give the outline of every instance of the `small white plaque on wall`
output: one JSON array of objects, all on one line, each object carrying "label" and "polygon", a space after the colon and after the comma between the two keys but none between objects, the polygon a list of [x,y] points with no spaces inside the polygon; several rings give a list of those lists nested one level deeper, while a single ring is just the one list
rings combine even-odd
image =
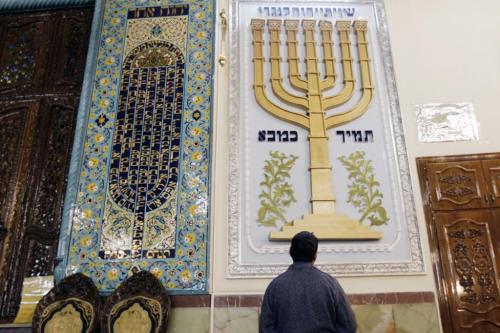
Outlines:
[{"label": "small white plaque on wall", "polygon": [[419,142],[436,142],[459,141],[469,141],[478,140],[478,124],[475,115],[472,103],[429,103],[415,105],[418,136]]}]

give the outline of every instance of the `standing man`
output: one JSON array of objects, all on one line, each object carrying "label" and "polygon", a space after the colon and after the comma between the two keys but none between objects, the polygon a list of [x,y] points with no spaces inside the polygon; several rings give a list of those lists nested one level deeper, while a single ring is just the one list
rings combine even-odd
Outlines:
[{"label": "standing man", "polygon": [[318,240],[312,233],[304,231],[294,236],[291,242],[290,253],[294,263],[286,271],[271,282],[266,290],[262,305],[259,329],[259,333],[356,333],[356,323],[354,314],[343,290],[336,279],[314,267],[318,246]]}]

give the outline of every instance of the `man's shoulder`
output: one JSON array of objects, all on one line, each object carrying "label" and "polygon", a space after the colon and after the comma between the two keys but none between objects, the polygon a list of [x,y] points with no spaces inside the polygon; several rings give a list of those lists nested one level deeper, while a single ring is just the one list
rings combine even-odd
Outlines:
[{"label": "man's shoulder", "polygon": [[330,279],[334,279],[334,277],[329,274],[330,273],[325,272],[314,266],[313,268],[316,273],[326,278]]},{"label": "man's shoulder", "polygon": [[280,274],[271,281],[270,285],[277,284],[281,283],[281,282],[285,281],[290,278],[293,274],[294,273],[286,269],[286,271]]},{"label": "man's shoulder", "polygon": [[268,287],[274,287],[285,284],[289,283],[292,280],[298,279],[297,275],[300,273],[296,271],[289,268],[287,270],[280,274],[271,281]]},{"label": "man's shoulder", "polygon": [[287,278],[287,271],[285,271],[273,279],[268,285],[265,292],[266,294],[273,293],[278,289],[281,289],[283,286],[289,284],[286,282],[290,279]]},{"label": "man's shoulder", "polygon": [[314,271],[316,276],[321,279],[327,283],[332,285],[334,286],[338,286],[339,284],[337,280],[331,275],[315,267],[313,267]]},{"label": "man's shoulder", "polygon": [[336,282],[336,279],[329,274],[321,270],[314,266],[309,266],[311,267],[307,267],[305,271],[303,270],[299,271],[300,270],[289,269],[277,276],[271,283],[278,284],[282,282],[285,282],[290,279],[294,279],[297,276],[303,275],[306,271],[309,278],[314,279],[320,279],[331,282]]},{"label": "man's shoulder", "polygon": [[328,284],[338,285],[337,281],[334,277],[327,273],[314,266],[306,267],[306,270],[299,270],[289,269],[282,273],[272,280],[269,286],[274,286],[279,285],[298,278],[303,278],[304,272],[306,272],[308,279],[319,280],[323,281]]}]

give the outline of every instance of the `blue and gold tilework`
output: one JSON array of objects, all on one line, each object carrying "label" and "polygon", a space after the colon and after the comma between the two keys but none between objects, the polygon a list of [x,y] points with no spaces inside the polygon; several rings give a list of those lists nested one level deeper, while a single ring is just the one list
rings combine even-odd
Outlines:
[{"label": "blue and gold tilework", "polygon": [[77,188],[74,196],[67,195],[66,206],[72,207],[68,219],[69,240],[63,263],[64,275],[81,272],[91,277],[102,292],[111,292],[129,275],[138,270],[148,270],[157,276],[172,293],[207,293],[207,253],[209,238],[209,184],[213,41],[213,2],[204,0],[171,1],[145,0],[109,0],[105,3],[102,25],[98,40],[96,61],[89,106],[84,117],[86,128],[81,151],[75,151],[80,170],[69,183]]}]

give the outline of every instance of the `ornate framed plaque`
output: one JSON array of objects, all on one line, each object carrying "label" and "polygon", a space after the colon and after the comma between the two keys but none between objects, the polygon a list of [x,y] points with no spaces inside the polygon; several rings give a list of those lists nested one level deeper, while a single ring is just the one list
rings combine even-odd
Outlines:
[{"label": "ornate framed plaque", "polygon": [[323,270],[336,275],[423,273],[423,261],[400,115],[383,3],[379,0],[313,2],[232,0],[230,17],[230,113],[229,256],[228,277],[271,277],[283,271],[291,261],[288,255],[289,241],[300,230],[312,231],[320,240],[318,264]]},{"label": "ornate framed plaque", "polygon": [[144,270],[152,272],[172,294],[203,293],[208,291],[209,208],[210,140],[212,87],[213,4],[211,0],[166,1],[148,0],[107,0],[98,3],[87,74],[83,92],[71,165],[58,255],[61,261],[56,271],[56,279],[78,272],[91,277],[101,292],[111,292],[132,273]]}]

